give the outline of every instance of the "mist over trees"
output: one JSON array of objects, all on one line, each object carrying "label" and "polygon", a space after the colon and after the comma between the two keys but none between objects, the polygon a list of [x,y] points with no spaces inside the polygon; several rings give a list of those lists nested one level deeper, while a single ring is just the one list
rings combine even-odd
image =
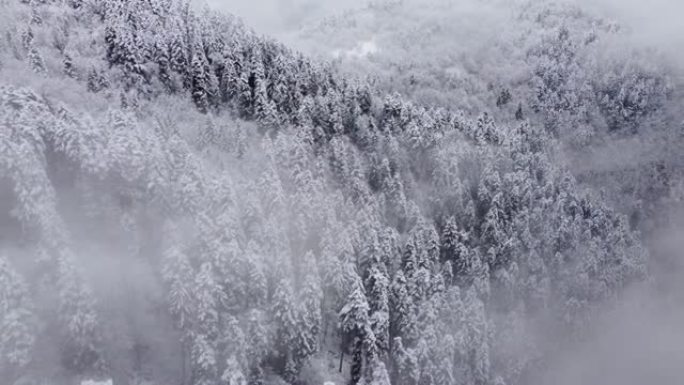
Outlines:
[{"label": "mist over trees", "polygon": [[[577,174],[558,153],[570,147],[579,154],[597,144],[637,136],[663,111],[668,112],[673,91],[665,71],[648,72],[632,62],[620,62],[602,72],[603,79],[584,72],[589,55],[575,33],[587,19],[564,9],[531,2],[522,12],[550,31],[522,53],[533,72],[519,88],[495,87],[468,97],[491,101],[476,112],[457,104],[432,102],[396,83],[341,72],[336,64],[318,61],[248,29],[238,18],[180,0],[0,1],[0,309],[0,379],[9,384],[72,384],[84,379],[112,379],[114,384],[245,385],[334,383],[356,385],[527,384],[565,344],[583,338],[593,317],[607,304],[620,299],[630,285],[649,280],[650,253],[642,224],[636,214],[649,217],[657,210],[629,211],[613,205],[622,190],[594,191],[590,172]],[[638,183],[637,199],[654,196],[664,205],[682,192],[672,158],[646,177],[637,161],[638,178],[668,178],[660,185]],[[590,20],[594,24],[611,34],[613,26]],[[434,88],[448,96],[450,87]]]},{"label": "mist over trees", "polygon": [[[655,48],[669,45],[673,34],[653,36],[654,25],[623,25],[596,11],[602,7],[623,9],[622,13],[653,16],[653,12],[670,10],[661,3],[654,3],[653,8],[625,2],[619,6],[610,1],[600,1],[593,4],[547,1],[492,1],[407,0],[373,3],[350,12],[333,16],[300,31],[293,43],[310,53],[332,58],[339,70],[370,77],[379,88],[388,92],[399,92],[409,99],[424,104],[462,110],[474,116],[486,111],[498,122],[513,126],[522,119],[543,127],[559,140],[557,161],[564,163],[577,179],[597,190],[604,190],[611,205],[634,218],[641,217],[640,230],[651,233],[661,226],[649,222],[669,213],[673,203],[670,182],[681,179],[681,130],[684,119],[679,107],[682,87],[681,56]],[[359,56],[349,51],[356,43],[370,40],[377,46],[375,53]],[[663,14],[663,23],[672,27]],[[644,39],[652,43],[644,48]]]}]

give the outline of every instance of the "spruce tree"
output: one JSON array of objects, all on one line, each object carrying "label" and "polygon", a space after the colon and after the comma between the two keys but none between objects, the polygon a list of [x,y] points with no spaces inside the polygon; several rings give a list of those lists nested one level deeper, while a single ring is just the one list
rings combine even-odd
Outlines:
[{"label": "spruce tree", "polygon": [[33,350],[36,340],[36,322],[33,312],[33,305],[26,284],[21,276],[14,270],[5,256],[0,254],[0,377],[11,381],[22,373],[22,369],[32,361]]},{"label": "spruce tree", "polygon": [[193,102],[200,112],[207,113],[209,109],[209,76],[206,72],[206,70],[204,54],[200,48],[196,47],[191,62],[190,75],[191,73],[192,84],[191,93]]}]

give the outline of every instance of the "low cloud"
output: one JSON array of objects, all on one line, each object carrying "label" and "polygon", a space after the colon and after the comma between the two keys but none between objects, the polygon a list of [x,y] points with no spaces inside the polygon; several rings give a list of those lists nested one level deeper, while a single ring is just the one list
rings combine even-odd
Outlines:
[{"label": "low cloud", "polygon": [[347,9],[365,5],[368,0],[245,0],[206,0],[211,7],[232,13],[242,18],[250,26],[258,32],[276,36],[290,32],[299,28],[309,22],[315,22],[324,17],[342,12]]},{"label": "low cloud", "polygon": [[585,9],[594,11],[614,19],[625,27],[633,42],[643,46],[657,48],[672,56],[674,62],[684,67],[684,54],[681,49],[684,44],[684,2],[675,0],[567,0],[573,3],[578,3]]},{"label": "low cloud", "polygon": [[[630,30],[635,40],[645,45],[658,47],[672,54],[684,55],[679,53],[680,49],[684,44],[684,23],[681,18],[684,13],[684,3],[676,0],[566,0],[572,3],[578,3],[584,8],[603,14],[620,22]],[[309,23],[314,23],[327,16],[338,14],[346,10],[367,5],[369,0],[205,0],[211,7],[232,13],[243,18],[245,22],[259,32],[276,36],[294,31]],[[681,55],[678,59],[684,59]]]}]

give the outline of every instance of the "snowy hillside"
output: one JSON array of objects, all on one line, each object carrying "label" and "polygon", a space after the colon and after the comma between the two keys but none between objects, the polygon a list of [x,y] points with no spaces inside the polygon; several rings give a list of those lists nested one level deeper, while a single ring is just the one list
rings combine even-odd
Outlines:
[{"label": "snowy hillside", "polygon": [[[415,89],[434,90],[435,99],[404,87],[411,71],[402,67],[385,79],[343,69],[344,60],[379,61],[387,50],[386,29],[341,49],[337,63],[313,58],[252,31],[237,18],[181,0],[0,0],[0,379],[2,384],[72,385],[84,380],[112,381],[112,385],[158,385],[367,384],[388,385],[527,384],[535,380],[566,345],[585,339],[597,314],[623,298],[632,285],[650,281],[650,250],[629,212],[613,206],[614,195],[594,191],[591,183],[579,183],[562,152],[579,133],[574,101],[586,97],[599,101],[598,88],[583,93],[586,83],[553,83],[567,74],[539,63],[565,63],[570,78],[583,80],[584,60],[573,60],[577,36],[562,28],[537,40],[532,50],[517,51],[523,70],[547,68],[513,88],[504,78],[490,90],[478,74],[463,83],[420,83]],[[642,78],[625,69],[614,81],[624,90],[646,89],[646,94],[604,95],[596,112],[605,123],[594,135],[604,140],[613,121],[619,132],[652,123],[653,111],[665,111],[672,97],[667,73],[655,69]],[[590,20],[601,33],[612,34],[610,24],[578,17],[578,24]],[[468,71],[456,55],[449,58],[454,75]],[[545,4],[524,8],[523,16],[545,11]],[[540,105],[536,117],[528,113],[530,96]],[[425,52],[425,60],[413,67],[431,77],[422,67],[435,52]],[[375,6],[392,13],[402,3]],[[535,95],[531,84],[549,90]],[[497,92],[493,105],[484,95]],[[463,94],[463,104],[449,102]],[[520,21],[535,29],[537,21]],[[555,30],[555,22],[540,31]]]}]

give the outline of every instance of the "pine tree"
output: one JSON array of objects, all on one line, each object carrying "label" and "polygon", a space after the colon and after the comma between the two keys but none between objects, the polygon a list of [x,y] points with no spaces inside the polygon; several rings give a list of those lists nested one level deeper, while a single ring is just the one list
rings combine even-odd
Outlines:
[{"label": "pine tree", "polygon": [[[270,101],[267,94],[267,82],[264,65],[263,56],[263,52],[259,46],[251,47],[251,51],[247,71],[243,76],[240,87],[241,92],[246,92],[248,87],[250,94],[248,98],[247,95],[241,96],[241,105],[250,118],[258,118],[258,114],[267,112],[270,107],[268,107]],[[247,84],[243,84],[246,79]],[[244,78],[245,74],[248,77]]]},{"label": "pine tree", "polygon": [[237,81],[236,90],[235,88],[238,110],[242,117],[248,118],[253,116],[253,97],[250,82],[251,75],[250,74],[249,68],[243,68],[240,72]]},{"label": "pine tree", "polygon": [[102,74],[96,69],[96,68],[92,67],[88,74],[87,81],[87,88],[89,92],[97,93],[106,89],[110,86],[110,85],[106,77]]},{"label": "pine tree", "polygon": [[370,309],[362,286],[357,279],[344,306],[339,313],[340,321],[340,328],[351,342],[352,352],[351,379],[350,385],[356,385],[362,377],[364,345],[368,345],[365,341],[374,341],[369,325],[369,320],[368,313]]},{"label": "pine tree", "polygon": [[182,27],[175,25],[173,25],[174,30],[171,34],[171,40],[169,44],[170,60],[170,66],[171,70],[179,74],[183,80],[183,86],[187,88],[189,85],[187,81],[190,70],[188,60],[186,47],[180,32]]},{"label": "pine tree", "polygon": [[43,75],[47,73],[47,69],[44,61],[41,54],[33,44],[31,44],[28,54],[28,58],[30,67],[35,73]]},{"label": "pine tree", "polygon": [[503,263],[499,258],[504,245],[507,239],[506,230],[506,214],[503,205],[503,194],[497,193],[492,199],[487,213],[482,224],[481,235],[482,246],[487,250],[492,249],[491,253],[489,253],[487,262],[492,266],[497,267]]},{"label": "pine tree", "polygon": [[499,144],[501,140],[498,127],[496,125],[492,117],[488,113],[484,113],[480,115],[475,123],[473,137],[478,144]]},{"label": "pine tree", "polygon": [[118,64],[122,62],[120,58],[120,50],[118,42],[117,32],[113,26],[107,26],[105,30],[105,42],[107,46],[106,57],[107,60],[110,65]]},{"label": "pine tree", "polygon": [[36,324],[33,313],[33,307],[26,284],[22,278],[11,266],[6,257],[0,254],[0,377],[11,381],[15,374],[20,373],[23,368],[31,362],[33,350],[36,338]]},{"label": "pine tree", "polygon": [[399,336],[403,338],[410,339],[415,338],[416,330],[413,298],[410,294],[406,279],[402,270],[399,270],[395,275],[391,286],[390,309],[390,336],[393,338]]},{"label": "pine tree", "polygon": [[68,54],[65,53],[63,60],[63,71],[65,75],[73,79],[78,79],[78,75],[75,68],[74,69],[73,61],[72,57]]},{"label": "pine tree", "polygon": [[227,360],[224,371],[221,377],[222,384],[229,385],[247,385],[247,381],[238,362],[232,354]]},{"label": "pine tree", "polygon": [[468,367],[467,376],[469,381],[471,381],[475,384],[487,384],[490,376],[490,362],[488,341],[489,337],[489,331],[483,303],[478,298],[475,290],[472,289],[467,292],[464,302],[465,314],[465,325],[467,353]]},{"label": "pine tree", "polygon": [[507,88],[504,88],[497,97],[496,103],[497,107],[502,107],[506,105],[511,101],[512,97],[512,96],[510,92]]},{"label": "pine tree", "polygon": [[367,331],[369,322],[368,317],[368,312],[370,309],[362,286],[357,282],[352,289],[343,308],[341,310],[339,314],[340,320],[340,327],[343,332],[361,336]]},{"label": "pine tree", "polygon": [[250,302],[257,307],[265,304],[268,292],[268,282],[262,265],[263,261],[260,256],[255,256],[247,261],[248,265],[249,280],[247,284],[248,288],[248,292],[247,294]]},{"label": "pine tree", "polygon": [[355,385],[359,383],[362,377],[363,371],[363,341],[362,337],[358,336],[354,336],[352,344],[352,361],[350,369],[350,385]]},{"label": "pine tree", "polygon": [[34,2],[31,7],[31,16],[30,23],[33,25],[42,25],[43,23],[43,19],[39,11],[38,7],[37,7]]},{"label": "pine tree", "polygon": [[490,166],[484,170],[477,192],[477,197],[478,203],[477,208],[478,214],[483,215],[488,212],[495,196],[502,191],[502,185],[501,178],[498,171],[493,167]]},{"label": "pine tree", "polygon": [[519,121],[525,120],[524,119],[524,114],[522,106],[522,104],[520,103],[517,108],[515,114],[515,119]]},{"label": "pine tree", "polygon": [[271,129],[278,128],[279,124],[279,117],[274,102],[262,96],[265,95],[264,85],[260,85],[256,92],[255,105],[255,118],[264,128]]},{"label": "pine tree", "polygon": [[233,51],[226,54],[223,65],[223,71],[221,75],[219,88],[222,96],[222,101],[225,103],[233,103],[238,94],[238,90],[237,89],[240,75],[239,64],[237,61],[237,53]]},{"label": "pine tree", "polygon": [[217,374],[217,354],[214,342],[204,334],[197,334],[192,337],[191,353],[192,383],[198,385],[210,385],[215,383]]},{"label": "pine tree", "polygon": [[221,287],[216,281],[213,268],[208,261],[201,265],[194,282],[196,306],[195,311],[196,325],[193,329],[191,351],[192,373],[194,381],[197,385],[211,385],[219,378],[218,365],[219,353],[217,347],[217,343],[219,339],[219,321],[220,305],[224,300],[225,295]]},{"label": "pine tree", "polygon": [[367,377],[364,382],[365,385],[389,385],[391,384],[389,376],[384,363],[380,360],[375,359],[370,362],[369,367],[369,375],[365,376]]},{"label": "pine tree", "polygon": [[322,289],[318,272],[316,260],[311,252],[307,252],[304,258],[304,262],[305,270],[301,295],[301,301],[303,304],[301,332],[300,334],[303,358],[312,354],[318,351],[318,342],[321,329],[322,315],[321,316]]},{"label": "pine tree", "polygon": [[176,91],[176,87],[173,83],[171,63],[171,60],[169,52],[170,50],[166,42],[162,40],[156,43],[154,52],[155,60],[158,66],[158,74],[159,78],[164,85],[172,92]]},{"label": "pine tree", "polygon": [[469,269],[470,263],[470,252],[468,248],[469,237],[468,233],[459,229],[454,217],[450,217],[447,221],[442,232],[442,258],[448,262],[453,269],[451,273],[459,282],[459,278],[466,274]]},{"label": "pine tree", "polygon": [[200,112],[207,113],[209,108],[209,77],[205,70],[205,61],[204,54],[200,48],[196,47],[191,62],[191,67],[190,71],[192,82],[191,92],[193,101]]},{"label": "pine tree", "polygon": [[261,375],[262,366],[262,362],[270,351],[271,347],[272,337],[267,323],[265,311],[255,309],[250,312],[248,317],[247,342],[247,349],[246,353],[249,369],[250,367],[250,383],[255,382],[252,380],[260,380],[259,378],[253,379],[254,375]]},{"label": "pine tree", "polygon": [[180,366],[182,369],[181,382],[185,382],[187,376],[186,371],[188,360],[191,356],[193,327],[197,324],[195,318],[197,314],[195,298],[195,292],[194,271],[187,256],[183,251],[178,238],[178,229],[169,223],[164,226],[164,247],[165,245],[163,264],[161,272],[163,280],[167,287],[167,298],[169,305],[169,310],[175,322],[176,326],[181,332],[180,342],[181,356]]},{"label": "pine tree", "polygon": [[101,355],[101,335],[99,321],[95,309],[95,300],[91,292],[82,280],[71,259],[65,255],[61,255],[58,261],[58,280],[57,285],[59,289],[60,303],[60,313],[66,326],[66,340],[62,347],[62,360],[64,365],[73,372],[77,374],[97,374],[104,369],[105,364]]},{"label": "pine tree", "polygon": [[[219,360],[223,357],[228,357],[226,361],[235,360],[240,366],[240,371],[248,362],[248,357],[247,353],[248,349],[248,338],[237,318],[231,314],[226,312],[221,312],[219,322],[219,335],[216,346],[217,356]],[[225,369],[221,372],[225,374]]]},{"label": "pine tree", "polygon": [[420,370],[416,353],[413,349],[405,347],[401,337],[396,337],[393,341],[393,352],[394,368],[391,379],[392,379],[392,383],[400,385],[417,385],[420,377]]},{"label": "pine tree", "polygon": [[291,284],[287,277],[281,277],[276,286],[273,298],[271,311],[275,329],[276,347],[276,351],[280,360],[280,371],[291,381],[298,371],[298,366],[296,361],[296,355],[299,354],[298,347],[298,309],[295,304]]},{"label": "pine tree", "polygon": [[378,260],[372,262],[366,281],[368,296],[370,321],[370,327],[375,337],[376,345],[372,347],[374,354],[379,354],[388,350],[389,338],[389,326],[390,322],[389,309],[389,281],[384,265]]},{"label": "pine tree", "polygon": [[34,43],[34,36],[33,29],[32,29],[29,24],[24,30],[23,28],[21,36],[22,47],[27,50],[30,50]]},{"label": "pine tree", "polygon": [[171,245],[166,249],[164,264],[162,271],[162,275],[164,280],[168,286],[168,299],[170,307],[170,311],[176,320],[177,326],[183,330],[187,330],[192,324],[195,313],[194,291],[193,270],[186,255],[175,245]]},{"label": "pine tree", "polygon": [[266,128],[275,128],[278,123],[277,107],[274,101],[270,98],[268,93],[269,79],[266,78],[264,66],[260,59],[260,55],[256,55],[253,59],[251,65],[254,86],[253,87],[253,98],[254,118]]}]

